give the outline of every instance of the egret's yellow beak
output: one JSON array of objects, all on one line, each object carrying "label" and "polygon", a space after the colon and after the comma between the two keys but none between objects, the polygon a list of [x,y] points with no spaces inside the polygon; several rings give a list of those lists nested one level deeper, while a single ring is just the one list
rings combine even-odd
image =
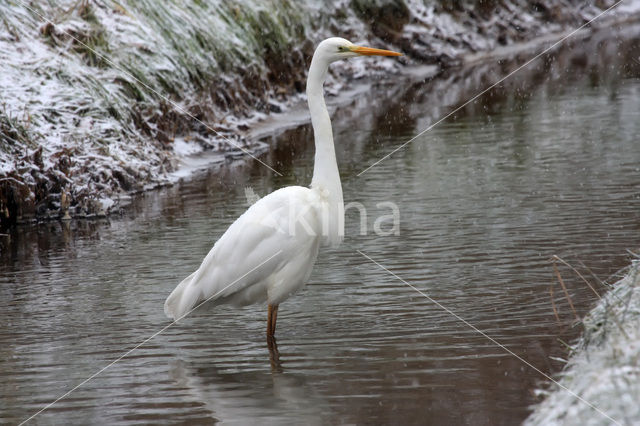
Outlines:
[{"label": "egret's yellow beak", "polygon": [[372,48],[360,46],[354,46],[349,48],[352,52],[357,53],[361,55],[372,56],[401,56],[404,54],[397,52],[388,50]]}]

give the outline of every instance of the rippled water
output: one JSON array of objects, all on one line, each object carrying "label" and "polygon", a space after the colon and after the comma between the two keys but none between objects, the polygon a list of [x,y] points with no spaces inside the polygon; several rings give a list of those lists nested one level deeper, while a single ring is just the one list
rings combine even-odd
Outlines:
[{"label": "rippled water", "polygon": [[[606,279],[627,263],[629,250],[640,246],[640,81],[639,44],[633,40],[600,41],[596,37],[520,73],[361,176],[357,174],[516,65],[510,62],[482,65],[429,80],[383,86],[337,110],[334,122],[345,200],[361,202],[368,210],[366,235],[360,235],[360,222],[355,210],[349,211],[345,245],[321,253],[309,285],[280,307],[278,326],[279,361],[270,354],[264,337],[266,307],[206,309],[163,332],[38,416],[38,423],[121,424],[172,421],[279,424],[368,423],[513,424],[522,420],[535,400],[533,390],[544,383],[541,375],[358,253],[358,249],[547,373],[556,373],[563,365],[550,357],[567,357],[564,344],[580,332],[555,277],[550,257],[556,254],[577,267],[603,292],[599,279]],[[272,137],[275,149],[263,159],[285,174],[277,179],[258,163],[230,166],[189,183],[139,197],[119,218],[89,222],[53,223],[19,228],[0,238],[0,423],[19,423],[169,323],[161,311],[165,297],[183,277],[195,269],[216,239],[246,207],[244,187],[252,187],[260,196],[286,184],[309,182],[312,170],[313,146],[308,125]],[[375,204],[390,200],[401,208],[400,236],[378,236],[372,231],[375,218],[390,211]],[[567,267],[559,267],[579,314],[586,312],[596,297]],[[553,283],[561,322],[555,320],[549,290]]]}]

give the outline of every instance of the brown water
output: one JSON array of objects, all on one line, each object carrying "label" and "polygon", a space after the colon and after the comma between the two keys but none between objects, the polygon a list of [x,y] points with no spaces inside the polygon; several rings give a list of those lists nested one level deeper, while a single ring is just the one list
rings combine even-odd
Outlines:
[{"label": "brown water", "polygon": [[[526,70],[360,177],[358,173],[513,67],[515,63],[486,64],[431,80],[383,86],[339,109],[333,122],[346,201],[359,201],[369,209],[368,235],[359,235],[360,220],[352,210],[347,219],[347,239],[339,249],[322,252],[307,288],[281,305],[278,326],[279,364],[272,365],[264,336],[266,307],[206,310],[163,332],[35,418],[39,424],[123,424],[167,422],[293,424],[515,424],[526,416],[542,376],[359,254],[360,250],[544,371],[556,374],[563,364],[550,358],[568,356],[562,340],[569,341],[580,332],[555,277],[550,258],[556,254],[577,267],[603,292],[595,277],[605,280],[628,262],[627,250],[640,248],[640,48],[637,40],[593,37]],[[91,222],[53,223],[18,228],[0,239],[0,423],[19,423],[169,323],[163,314],[163,301],[179,280],[196,268],[215,240],[246,207],[244,188],[251,186],[260,196],[286,184],[310,182],[313,154],[312,135],[308,125],[273,136],[275,149],[263,159],[285,174],[278,179],[257,163],[230,166],[189,183],[142,196],[121,217]],[[390,211],[375,205],[390,200],[401,208],[401,235],[380,237],[372,231],[375,218]],[[578,313],[586,312],[596,297],[568,268],[560,268]],[[562,321],[555,321],[548,287],[555,282],[555,299]]]}]

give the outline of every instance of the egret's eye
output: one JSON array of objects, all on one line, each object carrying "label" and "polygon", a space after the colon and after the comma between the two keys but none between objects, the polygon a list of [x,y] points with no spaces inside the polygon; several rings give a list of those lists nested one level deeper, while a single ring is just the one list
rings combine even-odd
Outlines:
[{"label": "egret's eye", "polygon": [[339,46],[338,49],[338,51],[343,52],[344,52],[348,51],[347,47],[343,46]]}]

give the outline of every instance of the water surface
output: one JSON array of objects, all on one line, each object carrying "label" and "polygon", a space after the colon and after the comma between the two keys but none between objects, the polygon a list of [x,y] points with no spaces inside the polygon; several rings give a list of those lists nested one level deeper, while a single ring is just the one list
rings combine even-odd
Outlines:
[{"label": "water surface", "polygon": [[[548,374],[558,372],[567,353],[564,344],[580,332],[555,276],[550,258],[556,254],[580,269],[602,293],[602,281],[623,267],[640,240],[640,69],[638,40],[594,37],[528,68],[359,177],[361,171],[517,65],[510,61],[488,63],[428,80],[384,85],[335,111],[334,125],[345,200],[361,202],[369,212],[366,235],[360,235],[360,222],[354,210],[348,212],[346,241],[339,249],[322,251],[308,287],[281,305],[278,324],[279,363],[271,359],[264,336],[266,307],[207,309],[165,331],[37,417],[41,424],[185,422],[247,424],[259,419],[264,424],[388,423],[393,424],[514,424],[525,418],[534,399],[533,390],[544,384],[541,375],[358,253],[358,249]],[[258,163],[228,166],[185,184],[142,196],[120,216],[109,220],[50,223],[15,229],[0,242],[0,422],[19,423],[169,323],[161,310],[165,298],[181,279],[195,269],[220,234],[246,208],[245,187],[262,196],[282,186],[311,180],[313,152],[312,134],[308,124],[273,137],[274,150],[263,158],[285,175],[277,178]],[[376,204],[387,200],[398,204],[401,215],[400,236],[378,236],[372,231],[375,218],[390,211]],[[578,314],[584,314],[597,298],[571,270],[560,268]],[[554,317],[549,287],[553,285],[560,322]]]}]

